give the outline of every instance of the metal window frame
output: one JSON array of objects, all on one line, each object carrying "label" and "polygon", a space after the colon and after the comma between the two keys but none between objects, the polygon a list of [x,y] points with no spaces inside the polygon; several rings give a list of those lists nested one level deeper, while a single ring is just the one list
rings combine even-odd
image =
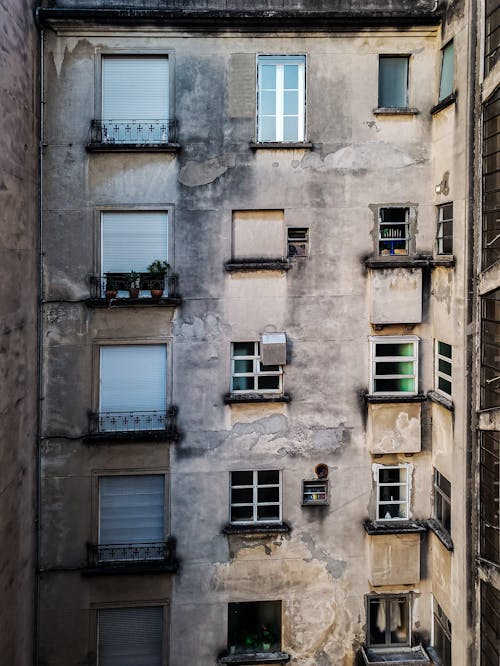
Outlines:
[{"label": "metal window frame", "polygon": [[[434,648],[436,648],[436,624],[437,624],[450,644],[450,650],[452,645],[452,625],[449,619],[434,595],[432,595],[432,613],[431,636],[431,643]],[[436,650],[440,659],[443,656]]]},{"label": "metal window frame", "polygon": [[[454,213],[453,208],[453,202],[447,202],[437,206],[438,211],[437,228],[436,238],[437,246],[437,255],[451,255],[453,252],[453,217]],[[443,252],[444,241],[449,239],[451,240],[452,250],[451,252]],[[444,235],[443,230],[444,224],[450,221],[452,230],[450,234]],[[451,217],[444,217],[444,210],[449,207],[451,207]]]},{"label": "metal window frame", "polygon": [[[264,371],[260,368],[267,366],[262,366],[260,359],[260,341],[236,341],[231,343],[231,392],[239,394],[246,393],[256,393],[260,394],[264,393],[279,394],[283,392],[283,366],[279,364],[278,370],[272,371]],[[259,377],[277,377],[279,378],[279,387],[275,389],[263,389],[258,387],[258,381]],[[234,344],[249,344],[254,343],[254,355],[234,356]],[[234,379],[240,377],[253,377],[253,389],[234,389]],[[235,370],[235,361],[250,360],[253,362],[253,371],[249,373],[237,373]]]},{"label": "metal window frame", "polygon": [[[256,525],[265,523],[282,524],[282,470],[275,470],[261,469],[259,470],[234,470],[229,472],[229,523],[233,525]],[[263,488],[279,488],[279,498],[278,502],[258,502],[258,491]],[[232,503],[232,489],[248,489],[252,487],[252,503]],[[258,520],[258,508],[264,506],[279,506],[279,519],[272,519]],[[233,507],[248,507],[253,506],[253,516],[252,520],[233,520],[231,515]],[[232,480],[232,474],[237,472],[253,472],[252,485],[233,485]],[[258,484],[258,472],[278,472],[278,484]]]},{"label": "metal window frame", "polygon": [[[433,517],[445,532],[451,533],[451,482],[438,470],[434,467],[433,482],[434,495],[433,502]],[[450,529],[446,528],[442,520],[442,516],[438,516],[437,505],[438,496],[442,502],[448,506],[450,519]],[[445,490],[441,487],[440,482],[442,476],[450,486],[450,494],[448,495]]]},{"label": "metal window frame", "polygon": [[[257,141],[261,143],[301,143],[305,141],[306,131],[306,93],[307,83],[306,79],[307,67],[307,54],[297,54],[257,54],[256,59],[256,131]],[[272,62],[273,59],[276,67],[276,101],[275,134],[273,139],[263,140],[261,136],[260,106],[261,84],[261,67],[263,62]],[[289,58],[288,64],[296,64],[298,68],[298,134],[297,139],[285,141],[283,137],[284,119],[284,66]],[[303,58],[301,62],[292,62],[293,58]]]},{"label": "metal window frame", "polygon": [[446,344],[452,348],[451,344],[435,339],[434,344],[435,355],[434,356],[434,383],[435,391],[452,400],[452,391],[449,393],[439,386],[439,379],[441,378],[446,381],[449,382],[453,390],[452,374],[449,375],[439,369],[439,361],[442,360],[448,363],[452,366],[452,356],[449,357],[439,352],[439,344]]},{"label": "metal window frame", "polygon": [[[401,108],[408,108],[409,104],[410,82],[410,64],[411,54],[398,54],[384,53],[379,55],[378,60],[378,106],[381,108],[392,108],[396,109]],[[405,92],[406,104],[402,107],[396,107],[388,106],[381,104],[380,93],[380,65],[382,60],[391,58],[392,59],[406,60],[406,81]]]},{"label": "metal window frame", "polygon": [[[405,463],[397,465],[377,465],[376,492],[376,522],[391,522],[405,520],[409,519],[410,513],[409,509],[410,501],[409,493],[410,489],[409,477],[410,471],[410,465]],[[401,487],[406,486],[406,500],[401,501],[391,500],[392,501],[381,500],[381,487]],[[391,469],[405,470],[406,476],[406,480],[403,484],[401,481],[401,474],[399,483],[381,483],[380,478],[380,471]],[[381,518],[379,516],[382,506],[391,505],[396,505],[401,506],[402,504],[406,505],[405,516],[401,517]]]},{"label": "metal window frame", "polygon": [[[379,256],[386,256],[381,254],[381,250],[380,243],[387,243],[393,240],[400,242],[405,242],[406,254],[400,256],[410,256],[411,229],[410,231],[410,207],[402,205],[400,206],[380,206],[378,210],[378,245],[377,252]],[[387,224],[404,226],[404,237],[394,239],[388,238],[382,238],[381,233],[381,227],[383,224]],[[382,211],[387,210],[391,210],[394,209],[401,209],[405,210],[405,222],[385,222],[382,218]],[[388,256],[394,256],[393,254]]]},{"label": "metal window frame", "polygon": [[[366,628],[366,643],[368,647],[377,648],[393,648],[398,647],[403,648],[412,646],[412,610],[411,597],[410,593],[403,593],[401,594],[394,593],[390,594],[369,594],[365,596]],[[385,614],[386,618],[390,617],[388,611],[388,607],[391,601],[404,601],[405,607],[407,625],[407,641],[403,643],[384,642],[384,644],[378,643],[372,643],[370,639],[371,632],[370,613],[370,603],[372,600],[377,601],[383,601],[386,606]],[[388,630],[386,623],[385,633],[386,641],[388,635],[390,639],[390,626]]]},{"label": "metal window frame", "polygon": [[[440,102],[447,98],[453,92],[455,81],[456,70],[456,66],[455,59],[456,57],[453,37],[445,44],[440,49],[441,53],[440,66],[439,82],[438,97],[438,102]],[[445,53],[449,48],[453,48],[453,69],[452,88],[451,93],[447,93],[445,96],[441,94],[443,79],[444,68],[443,68]]]},{"label": "metal window frame", "polygon": [[[413,396],[418,394],[419,368],[419,343],[420,339],[418,336],[410,335],[408,336],[370,336],[370,394],[384,396],[400,395]],[[376,362],[398,362],[405,361],[413,363],[414,372],[411,374],[399,375],[376,375]],[[415,385],[415,391],[375,391],[375,383],[377,379],[410,379],[413,378]],[[397,344],[399,343],[405,344],[412,343],[414,347],[414,351],[412,356],[391,356],[381,357],[377,356],[377,345],[386,344]]]}]

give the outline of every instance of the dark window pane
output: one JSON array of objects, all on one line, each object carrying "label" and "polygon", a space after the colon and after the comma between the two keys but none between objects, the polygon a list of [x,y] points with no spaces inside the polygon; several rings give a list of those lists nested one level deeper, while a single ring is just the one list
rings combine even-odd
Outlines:
[{"label": "dark window pane", "polygon": [[250,358],[249,360],[236,360],[234,363],[234,373],[253,373],[253,362]]},{"label": "dark window pane", "polygon": [[279,488],[258,488],[258,502],[279,502]]},{"label": "dark window pane", "polygon": [[381,607],[384,602],[374,599],[369,599],[369,624],[370,630],[368,639],[370,645],[381,645],[385,644],[385,628],[386,624],[385,611],[385,603],[383,608]]},{"label": "dark window pane", "polygon": [[280,379],[279,381],[279,376],[258,376],[258,390],[273,389],[279,389]]},{"label": "dark window pane", "polygon": [[394,483],[400,483],[400,468],[379,468],[379,481],[381,484]]},{"label": "dark window pane", "polygon": [[438,388],[449,395],[451,395],[452,391],[452,385],[449,381],[444,379],[440,376],[438,379]]},{"label": "dark window pane", "polygon": [[231,495],[231,501],[233,504],[238,503],[253,503],[253,488],[243,488],[237,489],[233,488]]},{"label": "dark window pane", "polygon": [[259,521],[274,520],[279,520],[279,506],[259,506],[257,509],[257,518]]},{"label": "dark window pane", "polygon": [[414,347],[413,343],[377,343],[376,346],[376,357],[399,356],[413,356],[414,351]]},{"label": "dark window pane", "polygon": [[279,470],[263,470],[258,472],[258,485],[275,484],[279,483]]},{"label": "dark window pane", "polygon": [[452,349],[451,345],[439,341],[438,344],[438,353],[451,359],[452,357]]},{"label": "dark window pane", "polygon": [[239,343],[233,343],[233,356],[253,356],[255,353],[255,342],[241,342]]},{"label": "dark window pane", "polygon": [[253,471],[236,471],[231,473],[231,485],[248,485],[252,486],[253,482]]},{"label": "dark window pane", "polygon": [[253,519],[253,507],[231,507],[231,521],[233,522],[244,521],[248,521]]},{"label": "dark window pane", "polygon": [[382,392],[386,393],[395,392],[415,392],[415,384],[414,379],[408,378],[406,379],[375,379],[375,392]]},{"label": "dark window pane", "polygon": [[233,390],[254,390],[254,377],[233,377]]}]

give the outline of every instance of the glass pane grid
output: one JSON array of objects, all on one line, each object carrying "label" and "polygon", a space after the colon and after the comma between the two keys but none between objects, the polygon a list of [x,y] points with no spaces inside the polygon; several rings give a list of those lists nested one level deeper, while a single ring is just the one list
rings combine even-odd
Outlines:
[{"label": "glass pane grid", "polygon": [[[283,372],[282,366],[262,366],[260,359],[260,342],[253,342],[251,343],[233,343],[232,348],[232,375],[231,390],[234,392],[256,392],[260,393],[269,392],[279,393],[282,389],[281,385]],[[252,364],[252,369],[246,368],[247,372],[238,372],[243,366],[245,362]],[[253,344],[253,354],[247,354]]]},{"label": "glass pane grid", "polygon": [[[259,471],[252,471],[253,481],[252,485],[232,485],[233,472],[231,475],[231,508],[230,522],[241,524],[254,524],[260,522],[281,522],[281,479],[279,472],[275,471],[279,479],[278,483],[263,483],[259,484]],[[251,489],[253,498],[252,502],[232,502],[233,491],[241,489]],[[263,501],[259,500],[259,492],[268,489],[277,489],[279,499],[275,501]],[[251,515],[239,515],[237,510],[243,508],[251,508]],[[276,507],[276,511],[268,511],[267,507]]]}]

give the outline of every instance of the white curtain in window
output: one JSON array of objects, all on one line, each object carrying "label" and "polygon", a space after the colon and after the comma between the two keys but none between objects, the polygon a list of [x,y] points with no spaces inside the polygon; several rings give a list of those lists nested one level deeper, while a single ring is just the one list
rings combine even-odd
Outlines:
[{"label": "white curtain in window", "polygon": [[160,542],[164,540],[164,475],[151,475],[109,476],[99,478],[99,543],[103,545],[113,544],[150,543]]},{"label": "white curtain in window", "polygon": [[167,120],[169,116],[169,74],[167,57],[137,56],[105,56],[102,62],[102,120]]},{"label": "white curtain in window", "polygon": [[167,350],[166,345],[117,345],[101,347],[100,360],[100,412],[115,412],[130,411],[135,412],[164,411],[166,407],[166,382]]},{"label": "white curtain in window", "polygon": [[163,620],[163,607],[142,607],[134,608],[102,609],[98,611],[98,666],[162,666]]},{"label": "white curtain in window", "polygon": [[129,272],[133,270],[137,272],[145,272],[148,265],[157,259],[168,261],[168,216],[166,212],[156,211],[103,212],[102,217],[102,275],[108,272],[117,273]]}]

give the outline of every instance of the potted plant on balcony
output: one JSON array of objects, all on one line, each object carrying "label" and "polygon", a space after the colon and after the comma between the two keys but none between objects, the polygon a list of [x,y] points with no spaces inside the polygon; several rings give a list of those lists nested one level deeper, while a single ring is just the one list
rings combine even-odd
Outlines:
[{"label": "potted plant on balcony", "polygon": [[266,626],[262,625],[260,633],[260,644],[264,652],[269,652],[274,641],[274,636],[271,630]]},{"label": "potted plant on balcony", "polygon": [[129,294],[130,298],[134,298],[135,299],[139,297],[139,282],[140,274],[132,270],[128,273],[127,277],[129,284]]},{"label": "potted plant on balcony", "polygon": [[157,259],[152,262],[147,268],[151,278],[151,284],[150,289],[152,298],[161,298],[164,292],[165,284],[165,277],[168,273],[170,266],[166,261]]},{"label": "potted plant on balcony", "polygon": [[105,273],[105,295],[106,299],[111,299],[116,298],[117,294],[117,286],[114,278],[113,278],[111,273]]}]

